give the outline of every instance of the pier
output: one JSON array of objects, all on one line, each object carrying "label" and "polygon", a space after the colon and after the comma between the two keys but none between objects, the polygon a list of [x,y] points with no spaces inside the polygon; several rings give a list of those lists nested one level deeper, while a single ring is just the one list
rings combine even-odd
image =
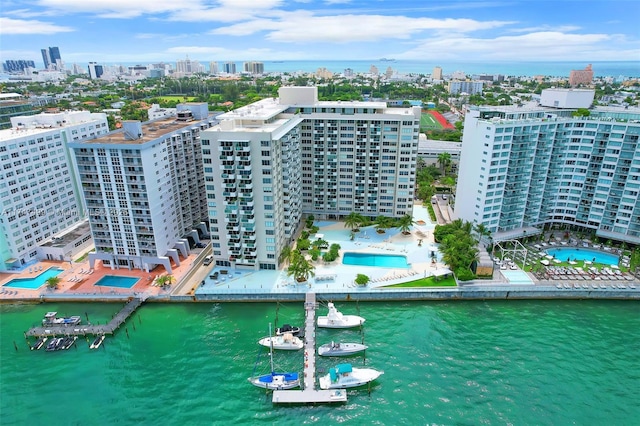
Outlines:
[{"label": "pier", "polygon": [[296,404],[345,402],[347,399],[347,391],[344,389],[336,389],[326,390],[316,389],[316,378],[315,357],[316,353],[315,340],[316,325],[315,320],[316,316],[315,313],[317,305],[315,294],[310,292],[305,294],[305,334],[304,349],[305,353],[304,360],[304,377],[302,390],[274,390],[272,399],[273,403],[291,403]]},{"label": "pier", "polygon": [[102,325],[94,325],[90,324],[84,325],[80,324],[74,326],[54,325],[33,327],[26,332],[26,336],[42,337],[67,335],[65,336],[106,335],[113,335],[116,330],[125,322],[146,299],[142,297],[137,297],[131,299],[113,318],[109,323]]}]

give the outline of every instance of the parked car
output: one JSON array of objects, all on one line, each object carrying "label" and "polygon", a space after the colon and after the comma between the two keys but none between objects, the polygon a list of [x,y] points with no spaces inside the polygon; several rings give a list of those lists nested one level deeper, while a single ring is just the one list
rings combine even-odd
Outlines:
[{"label": "parked car", "polygon": [[200,243],[196,243],[196,248],[205,248],[206,246],[206,244]]},{"label": "parked car", "polygon": [[442,199],[445,200],[449,199],[448,198],[447,195],[442,195]]},{"label": "parked car", "polygon": [[206,256],[203,262],[204,265],[206,266],[212,263],[213,259],[213,255],[210,255]]}]

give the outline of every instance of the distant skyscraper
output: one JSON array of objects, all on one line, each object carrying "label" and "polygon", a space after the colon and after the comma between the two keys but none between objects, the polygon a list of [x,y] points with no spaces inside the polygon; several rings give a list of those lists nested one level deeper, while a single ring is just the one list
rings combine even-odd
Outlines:
[{"label": "distant skyscraper", "polygon": [[432,73],[432,79],[435,80],[442,80],[442,68],[439,66],[435,66]]},{"label": "distant skyscraper", "polygon": [[209,64],[209,74],[218,74],[219,72],[218,63],[214,61],[211,61]]},{"label": "distant skyscraper", "polygon": [[90,78],[91,79],[99,79],[104,73],[104,69],[102,65],[99,65],[95,62],[89,62],[88,66],[88,70]]},{"label": "distant skyscraper", "polygon": [[264,72],[264,63],[262,62],[256,62],[250,61],[252,62],[244,62],[243,66],[244,72],[246,72],[252,74],[263,74]]},{"label": "distant skyscraper", "polygon": [[233,62],[227,62],[223,64],[223,72],[229,74],[235,74],[236,72],[236,64]]},{"label": "distant skyscraper", "polygon": [[28,60],[6,60],[4,64],[3,63],[3,68],[5,72],[14,73],[19,73],[24,72],[25,69],[30,68],[35,68],[35,64],[34,61]]},{"label": "distant skyscraper", "polygon": [[374,75],[378,75],[379,74],[379,70],[378,69],[375,65],[371,65],[369,70],[370,74]]},{"label": "distant skyscraper", "polygon": [[571,70],[569,78],[569,84],[572,86],[576,86],[580,84],[591,84],[593,80],[593,74],[594,76],[591,63],[583,70]]},{"label": "distant skyscraper", "polygon": [[45,69],[54,68],[52,69],[60,70],[63,68],[62,63],[60,52],[58,47],[49,47],[41,50],[42,55]]}]

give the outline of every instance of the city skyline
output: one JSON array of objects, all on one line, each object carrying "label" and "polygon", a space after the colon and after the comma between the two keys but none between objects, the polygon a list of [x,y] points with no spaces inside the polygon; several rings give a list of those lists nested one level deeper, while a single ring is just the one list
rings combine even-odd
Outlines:
[{"label": "city skyline", "polygon": [[609,61],[636,60],[640,58],[639,37],[633,20],[640,8],[636,2],[622,0],[581,2],[563,1],[553,3],[553,13],[541,2],[441,2],[433,3],[405,2],[399,8],[397,2],[383,1],[375,3],[344,0],[328,0],[324,2],[265,0],[248,1],[224,0],[213,2],[199,0],[186,7],[166,1],[107,2],[66,0],[40,0],[33,2],[5,2],[0,20],[0,32],[3,42],[0,52],[2,59],[26,59],[41,64],[40,48],[59,45],[64,62],[173,61],[186,57],[201,61],[284,60],[365,60],[383,57],[398,59],[492,61],[527,61],[536,60]]}]

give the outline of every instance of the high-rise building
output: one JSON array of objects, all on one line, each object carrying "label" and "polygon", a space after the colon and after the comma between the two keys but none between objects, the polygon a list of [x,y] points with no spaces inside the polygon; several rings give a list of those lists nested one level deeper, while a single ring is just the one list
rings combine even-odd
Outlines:
[{"label": "high-rise building", "polygon": [[493,234],[494,241],[530,235],[546,225],[562,225],[576,227],[604,238],[640,245],[640,109],[592,109],[589,116],[573,116],[574,109],[565,110],[526,106],[520,107],[473,107],[466,112],[459,176],[456,193],[455,216],[467,221],[484,224]]},{"label": "high-rise building", "polygon": [[108,132],[107,116],[102,113],[90,113],[86,111],[69,111],[61,113],[11,117],[12,129],[0,130],[0,162],[3,166],[0,172],[0,200],[3,206],[3,215],[0,221],[0,272],[23,265],[35,260],[45,258],[40,247],[65,230],[76,226],[87,219],[73,163],[67,144],[71,141],[92,138]]},{"label": "high-rise building", "polygon": [[208,217],[200,133],[215,124],[214,116],[209,116],[207,103],[178,104],[178,115],[143,124],[138,121],[124,121],[122,130],[90,140],[72,144],[89,215],[89,220],[96,250],[88,255],[91,268],[97,260],[114,268],[135,268],[149,271],[161,264],[171,274],[173,263],[180,266],[180,257],[189,256],[191,245],[200,242],[199,238],[207,233]]},{"label": "high-rise building", "polygon": [[236,74],[236,66],[235,62],[227,62],[223,64],[223,72],[227,74]]},{"label": "high-rise building", "polygon": [[99,79],[104,73],[104,66],[100,65],[95,62],[89,62],[88,66],[88,70],[90,79]]},{"label": "high-rise building", "polygon": [[260,74],[264,74],[264,63],[262,62],[256,62],[252,61],[250,62],[244,62],[243,67],[245,73],[255,74],[260,75]]},{"label": "high-rise building", "polygon": [[37,114],[37,112],[32,101],[25,98],[24,96],[17,93],[0,93],[0,129],[4,129],[12,127],[11,120],[12,117],[31,115]]},{"label": "high-rise building", "polygon": [[11,73],[22,73],[29,68],[35,68],[35,62],[31,60],[6,60],[3,64],[3,68],[4,72]]},{"label": "high-rise building", "polygon": [[209,74],[214,75],[219,73],[218,63],[214,61],[211,61],[209,64]]},{"label": "high-rise building", "polygon": [[482,92],[484,81],[460,81],[456,80],[454,81],[450,81],[448,85],[448,90],[450,94],[456,94],[465,93],[471,95],[477,94],[481,94]]},{"label": "high-rise building", "polygon": [[439,66],[435,66],[432,73],[432,79],[435,80],[441,80],[443,79],[442,68]]},{"label": "high-rise building", "polygon": [[571,70],[569,78],[569,84],[572,86],[576,86],[581,84],[590,85],[593,81],[593,77],[594,73],[592,69],[592,65],[590,64],[583,70]]},{"label": "high-rise building", "polygon": [[189,75],[197,73],[202,73],[205,71],[204,66],[200,64],[198,60],[190,60],[188,57],[184,60],[180,60],[176,62],[176,72],[185,75]]},{"label": "high-rise building", "polygon": [[47,48],[41,49],[41,52],[45,69],[50,69],[61,70],[63,69],[63,65],[59,49],[58,47],[51,47]]},{"label": "high-rise building", "polygon": [[317,87],[280,87],[278,99],[265,99],[219,116],[220,124],[201,134],[213,251],[217,264],[258,269],[276,269],[281,251],[295,236],[303,213],[313,214],[317,219],[337,219],[354,212],[371,217],[383,216],[396,217],[411,214],[414,196],[420,108],[390,108],[383,102],[317,101]]}]

